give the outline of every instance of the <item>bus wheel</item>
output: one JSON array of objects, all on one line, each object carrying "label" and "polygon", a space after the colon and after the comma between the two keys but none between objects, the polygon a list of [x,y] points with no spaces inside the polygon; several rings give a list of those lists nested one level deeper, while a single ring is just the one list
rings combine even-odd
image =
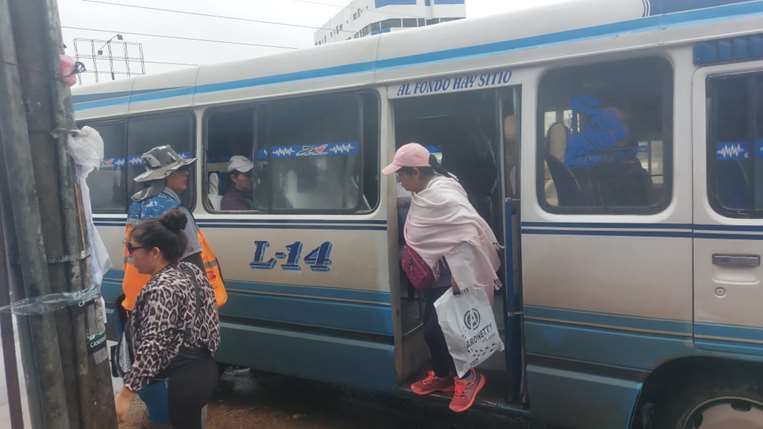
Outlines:
[{"label": "bus wheel", "polygon": [[763,429],[763,385],[748,380],[734,383],[734,379],[719,380],[714,386],[707,385],[690,387],[672,398],[668,396],[665,401],[662,416],[658,415],[658,429]]}]

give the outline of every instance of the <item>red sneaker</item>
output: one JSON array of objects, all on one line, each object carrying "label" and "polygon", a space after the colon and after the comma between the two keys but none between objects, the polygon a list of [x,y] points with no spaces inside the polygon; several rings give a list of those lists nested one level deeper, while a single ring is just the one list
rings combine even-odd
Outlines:
[{"label": "red sneaker", "polygon": [[411,384],[410,387],[412,392],[422,396],[431,394],[437,392],[441,392],[448,393],[453,392],[454,388],[453,378],[449,377],[439,377],[435,375],[434,371],[428,371],[427,375],[422,379]]},{"label": "red sneaker", "polygon": [[465,379],[455,378],[455,391],[449,406],[450,410],[457,413],[467,411],[474,403],[478,394],[482,389],[486,382],[485,377],[474,369],[472,369],[472,377]]}]

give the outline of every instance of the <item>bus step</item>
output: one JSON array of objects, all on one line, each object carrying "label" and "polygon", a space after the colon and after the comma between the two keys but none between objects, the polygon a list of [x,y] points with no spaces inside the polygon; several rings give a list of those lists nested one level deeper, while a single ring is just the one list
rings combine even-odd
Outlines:
[{"label": "bus step", "polygon": [[[479,395],[472,409],[492,413],[498,413],[512,416],[529,417],[529,410],[520,403],[507,401],[501,393],[496,389],[489,389],[487,385]],[[410,385],[406,383],[400,387],[400,395],[407,398],[415,399],[419,401],[425,402],[437,407],[442,406],[447,407],[451,399],[451,394],[435,393],[424,397],[414,394],[410,389]]]}]

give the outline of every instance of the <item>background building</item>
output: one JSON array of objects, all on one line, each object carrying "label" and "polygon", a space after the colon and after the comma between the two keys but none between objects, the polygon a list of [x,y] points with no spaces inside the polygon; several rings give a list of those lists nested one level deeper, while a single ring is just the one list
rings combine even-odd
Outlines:
[{"label": "background building", "polygon": [[317,46],[328,43],[414,27],[420,27],[465,18],[465,0],[354,0],[347,6],[315,32],[314,41]]}]

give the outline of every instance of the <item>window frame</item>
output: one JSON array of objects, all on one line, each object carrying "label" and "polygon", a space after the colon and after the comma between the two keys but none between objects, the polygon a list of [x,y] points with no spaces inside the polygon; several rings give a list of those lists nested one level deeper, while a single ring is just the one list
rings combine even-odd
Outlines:
[{"label": "window frame", "polygon": [[[379,161],[381,153],[381,97],[377,90],[369,88],[359,90],[301,94],[301,95],[214,106],[204,110],[202,119],[203,129],[202,154],[200,158],[203,162],[202,191],[202,204],[207,213],[214,214],[310,215],[319,214],[356,215],[366,215],[375,212],[381,206],[381,165]],[[376,174],[377,178],[376,191],[377,197],[375,203],[366,210],[350,209],[275,209],[261,210],[254,209],[248,210],[217,210],[210,206],[208,197],[209,181],[207,168],[209,148],[209,119],[214,113],[252,108],[254,120],[253,128],[254,136],[251,157],[258,150],[260,137],[259,128],[262,120],[261,113],[262,107],[272,103],[332,95],[337,96],[353,96],[359,107],[357,111],[360,122],[359,127],[360,137],[359,188],[361,201],[365,199],[365,174],[367,149],[365,132],[367,127],[364,121],[366,105],[366,96],[372,97],[376,108],[377,131],[375,136],[376,152]]]},{"label": "window frame", "polygon": [[[711,95],[711,80],[718,79],[744,77],[749,81],[750,77],[760,76],[760,80],[763,81],[763,69],[753,70],[732,70],[704,75],[705,108],[703,113],[705,132],[704,150],[705,154],[705,183],[706,187],[705,196],[710,206],[714,212],[727,218],[736,219],[763,219],[763,208],[757,209],[743,209],[737,210],[726,208],[721,205],[717,194],[714,190],[714,182],[716,169],[712,168],[714,160],[713,139],[713,125],[715,121],[713,115],[713,108],[714,104],[710,102]],[[751,142],[752,152],[755,152],[755,141]],[[759,103],[759,109],[763,109],[763,99]],[[763,125],[759,131],[763,139]],[[756,111],[749,114],[754,115]],[[758,85],[763,86],[763,82]],[[753,162],[755,158],[753,153]]]},{"label": "window frame", "polygon": [[[189,166],[191,170],[189,178],[189,188],[183,195],[190,195],[189,204],[185,206],[192,214],[196,208],[198,184],[196,181],[198,171],[197,171],[199,159],[197,151],[198,144],[197,127],[197,122],[195,113],[193,109],[184,108],[180,109],[156,112],[143,113],[126,117],[127,143],[128,151],[130,146],[129,137],[129,120],[142,119],[155,117],[174,116],[172,115],[180,116],[184,115],[190,117],[190,129],[191,151],[192,157],[196,158],[196,162]],[[130,195],[128,195],[128,211],[130,202]],[[179,150],[174,145],[172,149]],[[181,196],[181,204],[183,196]]]},{"label": "window frame", "polygon": [[[158,112],[151,112],[115,117],[93,118],[80,121],[77,122],[78,127],[87,126],[93,126],[93,124],[104,123],[120,124],[124,127],[123,131],[124,135],[124,152],[125,160],[127,160],[129,151],[129,124],[130,120],[159,117],[170,115],[186,115],[190,117],[191,138],[191,154],[198,160],[193,164],[198,164],[199,160],[197,154],[197,131],[196,116],[193,109],[185,108]],[[189,189],[186,191],[190,196],[188,211],[193,212],[196,206],[197,198],[196,169],[196,165],[191,165],[191,174],[189,177]],[[124,169],[124,173],[126,187],[124,196],[126,205],[124,211],[109,211],[92,209],[94,214],[127,214],[130,205],[131,197],[129,190],[129,182],[128,165],[126,164]]]},{"label": "window frame", "polygon": [[[77,122],[77,127],[81,128],[85,126],[89,126],[97,130],[96,124],[113,125],[122,125],[123,147],[122,155],[127,159],[128,135],[127,119],[123,117],[124,118],[98,118],[91,120],[85,120]],[[122,214],[126,214],[129,209],[129,205],[130,197],[127,188],[127,176],[128,167],[126,162],[122,171],[122,175],[125,185],[124,194],[123,196],[124,210],[107,210],[92,208],[93,214],[115,215]]]},{"label": "window frame", "polygon": [[[562,215],[653,215],[665,211],[672,203],[675,191],[674,170],[675,130],[675,66],[672,60],[667,56],[655,53],[648,55],[583,62],[567,65],[559,65],[545,69],[540,75],[537,82],[535,98],[536,104],[536,170],[535,174],[536,196],[538,203],[542,210],[548,213]],[[560,70],[605,65],[626,61],[641,61],[655,59],[662,61],[669,67],[670,73],[669,79],[670,87],[669,99],[670,103],[666,103],[664,97],[661,101],[664,106],[669,106],[671,127],[668,133],[670,148],[663,147],[663,182],[664,192],[661,202],[652,206],[624,206],[620,207],[590,206],[553,206],[547,202],[545,192],[545,154],[544,106],[541,99],[541,88],[549,74]]]}]

